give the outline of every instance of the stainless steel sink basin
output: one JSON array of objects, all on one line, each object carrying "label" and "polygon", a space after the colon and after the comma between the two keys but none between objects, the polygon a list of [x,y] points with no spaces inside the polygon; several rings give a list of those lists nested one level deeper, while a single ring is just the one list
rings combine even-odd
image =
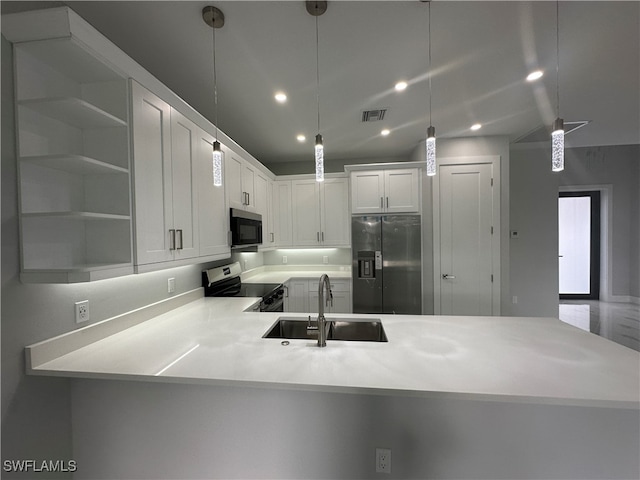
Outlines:
[{"label": "stainless steel sink basin", "polygon": [[[355,341],[384,342],[388,341],[381,321],[380,319],[358,318],[341,319],[326,317],[328,328],[327,340]],[[307,333],[307,326],[309,322],[309,317],[279,317],[278,319],[263,336],[263,338],[298,339],[316,339],[316,333]],[[312,325],[315,325],[316,317],[312,316],[311,319]]]}]

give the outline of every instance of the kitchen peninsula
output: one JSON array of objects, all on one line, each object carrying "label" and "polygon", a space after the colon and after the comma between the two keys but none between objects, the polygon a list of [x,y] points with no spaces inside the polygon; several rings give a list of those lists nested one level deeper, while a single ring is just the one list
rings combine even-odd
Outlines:
[{"label": "kitchen peninsula", "polygon": [[[437,474],[442,467],[462,477],[483,472],[477,479],[497,474],[495,465],[479,468],[473,458],[456,463],[444,458],[419,461],[412,467],[408,458],[414,448],[442,450],[441,437],[455,436],[455,445],[447,447],[462,455],[469,448],[488,458],[507,446],[515,452],[534,450],[537,460],[524,469],[515,456],[499,468],[506,476],[525,478],[572,477],[577,459],[586,469],[595,465],[627,475],[634,473],[635,464],[629,461],[638,450],[639,353],[550,318],[405,316],[379,315],[388,336],[388,343],[329,341],[326,348],[316,348],[316,341],[267,339],[261,337],[282,314],[243,312],[259,299],[245,298],[200,298],[201,291],[188,292],[183,305],[64,354],[77,337],[91,338],[90,329],[102,328],[98,324],[26,348],[30,374],[73,377],[74,455],[92,475],[106,471],[108,476],[132,475],[139,458],[151,461],[168,448],[181,462],[150,469],[159,478],[201,478],[205,471],[229,479],[239,455],[229,438],[251,438],[249,448],[262,447],[250,460],[245,476],[267,478],[272,471],[282,478],[304,478],[309,472],[333,478],[358,478],[370,471],[370,462],[354,462],[351,456],[366,457],[375,446],[393,445],[399,479],[427,468]],[[362,436],[376,418],[370,438],[330,450],[347,456],[330,469],[316,458],[304,467],[275,455],[279,447],[264,445],[271,434],[296,455],[331,435]],[[602,449],[602,440],[625,437],[624,448],[612,456],[618,460],[593,460],[593,453]],[[106,465],[103,451],[117,452],[118,466]],[[573,457],[556,454],[570,442]],[[309,439],[302,433],[319,428],[320,432]],[[199,462],[188,465],[183,460],[195,455]],[[606,478],[597,469],[590,478]],[[588,433],[576,441],[575,431]],[[407,445],[405,435],[412,435],[412,446]],[[107,433],[95,438],[95,430]],[[128,431],[126,439],[116,432]],[[124,322],[121,317],[106,322]]]}]

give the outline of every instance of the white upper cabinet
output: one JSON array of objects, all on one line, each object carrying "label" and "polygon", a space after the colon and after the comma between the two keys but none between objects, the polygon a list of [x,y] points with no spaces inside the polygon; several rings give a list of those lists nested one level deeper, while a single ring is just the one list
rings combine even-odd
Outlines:
[{"label": "white upper cabinet", "polygon": [[256,211],[255,184],[256,168],[234,151],[230,151],[225,160],[225,187],[227,191],[227,195],[229,207],[254,212]]},{"label": "white upper cabinet", "polygon": [[420,211],[420,180],[419,169],[415,168],[408,169],[395,169],[364,171],[355,171],[351,173],[351,184],[352,214],[385,213],[412,213]]},{"label": "white upper cabinet", "polygon": [[136,265],[143,265],[195,257],[199,255],[198,244],[197,211],[195,204],[197,200],[196,175],[194,168],[194,156],[197,149],[198,127],[156,96],[136,82],[132,81],[133,143],[133,158]]},{"label": "white upper cabinet", "polygon": [[273,185],[272,211],[273,219],[274,246],[279,247],[288,247],[293,245],[292,210],[291,181],[287,180],[276,180]]},{"label": "white upper cabinet", "polygon": [[[198,196],[198,214],[199,248],[200,257],[206,257],[215,256],[215,259],[230,258],[229,236],[229,210],[226,204],[224,186],[213,186],[213,171],[212,154],[214,137],[198,128],[196,152],[196,188]],[[222,146],[225,162],[228,157],[228,150]]]},{"label": "white upper cabinet", "polygon": [[275,235],[273,230],[272,209],[272,181],[266,175],[259,171],[257,171],[254,177],[255,195],[255,212],[262,216],[263,240],[262,245],[259,246],[259,249],[266,249],[275,246]]},{"label": "white upper cabinet", "polygon": [[292,180],[292,198],[293,246],[348,246],[350,242],[349,227],[348,194],[348,180],[344,178],[328,178],[323,182],[318,182],[314,179]]}]

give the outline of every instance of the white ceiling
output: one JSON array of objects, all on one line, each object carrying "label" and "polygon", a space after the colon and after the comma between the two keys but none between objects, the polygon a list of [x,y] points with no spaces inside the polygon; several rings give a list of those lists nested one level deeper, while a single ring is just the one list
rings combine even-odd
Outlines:
[{"label": "white ceiling", "polygon": [[[214,120],[212,50],[212,29],[202,21],[201,9],[208,4],[221,8],[227,20],[223,28],[216,30],[216,58],[218,86],[218,123],[221,129],[266,165],[282,161],[308,161],[312,172],[313,144],[317,128],[315,17],[308,14],[303,1],[78,1],[64,2],[208,118]],[[427,4],[419,1],[333,1],[329,1],[327,12],[319,18],[320,116],[327,160],[408,157],[425,135],[429,120]],[[467,2],[436,0],[431,3],[432,77],[432,121],[438,138],[507,134],[512,142],[544,124],[550,125],[556,115],[556,2],[539,1]],[[588,120],[592,123],[566,136],[568,146],[640,144],[640,2],[567,1],[560,3],[560,117],[568,121]],[[61,2],[1,2],[2,13],[52,6]],[[384,121],[362,124],[362,110],[388,108]],[[535,84],[524,81],[529,70],[543,68],[545,76]],[[272,98],[278,89],[286,92],[289,100],[282,106]],[[393,85],[402,78],[410,84],[403,93],[394,92]],[[307,135],[306,145],[295,141],[298,133]],[[468,128],[477,121],[484,126],[475,133]],[[379,134],[383,127],[392,130],[386,139]]]}]

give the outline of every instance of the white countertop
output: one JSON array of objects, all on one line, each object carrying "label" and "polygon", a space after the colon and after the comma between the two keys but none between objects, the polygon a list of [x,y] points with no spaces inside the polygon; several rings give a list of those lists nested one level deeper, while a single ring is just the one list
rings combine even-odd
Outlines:
[{"label": "white countertop", "polygon": [[[640,409],[640,353],[550,318],[369,315],[382,320],[388,339],[386,343],[328,341],[327,348],[318,348],[314,340],[290,340],[289,346],[283,346],[280,339],[263,339],[263,335],[279,316],[294,314],[242,312],[258,300],[254,298],[201,298],[122,331],[31,368],[30,374],[91,378],[122,379],[219,385],[239,385],[355,393],[443,396],[483,400],[564,404]],[[364,317],[360,315],[332,314],[331,317]]]}]

